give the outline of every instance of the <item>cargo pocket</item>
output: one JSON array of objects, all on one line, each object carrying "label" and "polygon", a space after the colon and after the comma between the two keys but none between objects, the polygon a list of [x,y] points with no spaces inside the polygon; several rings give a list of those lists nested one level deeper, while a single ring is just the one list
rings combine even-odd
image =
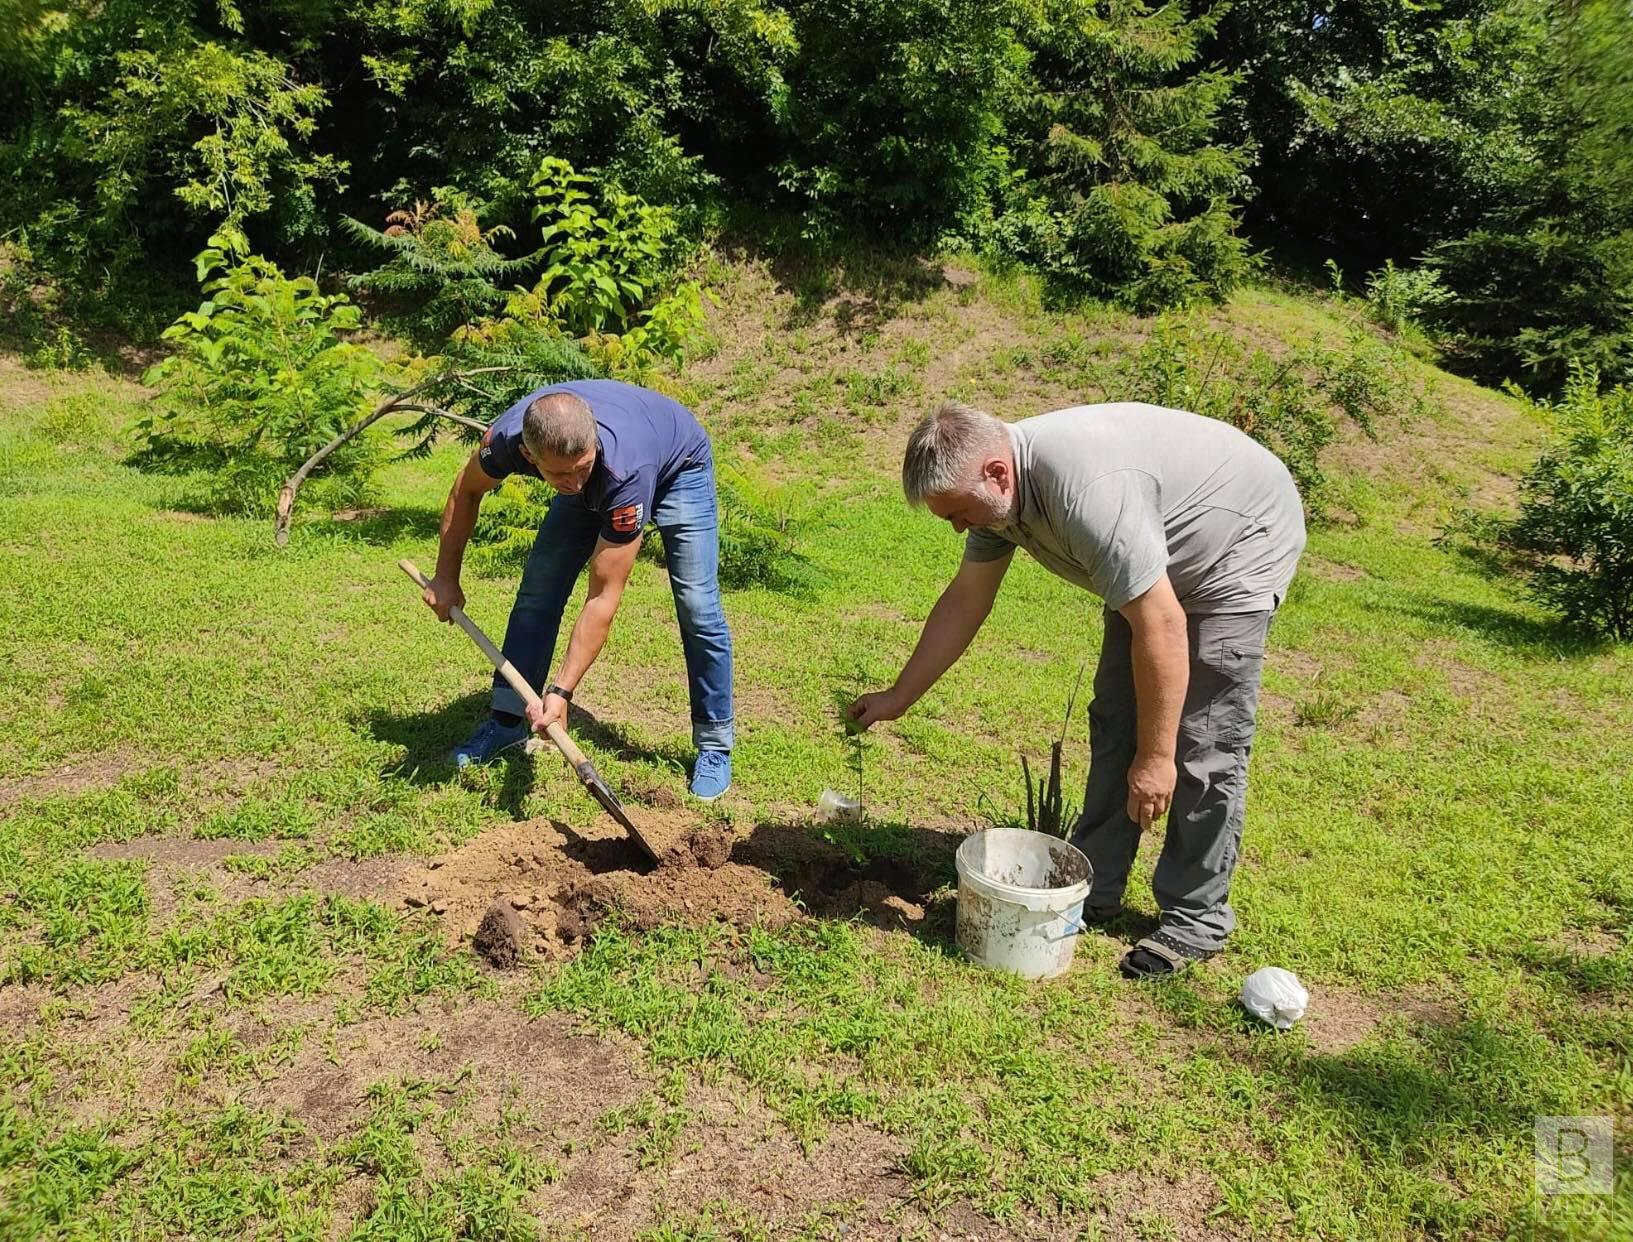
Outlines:
[{"label": "cargo pocket", "polygon": [[1222,746],[1236,748],[1249,744],[1254,734],[1258,695],[1264,660],[1263,636],[1262,631],[1248,635],[1221,635],[1217,642],[1209,644],[1203,658],[1211,675],[1209,679],[1213,693],[1207,705],[1207,734]]}]

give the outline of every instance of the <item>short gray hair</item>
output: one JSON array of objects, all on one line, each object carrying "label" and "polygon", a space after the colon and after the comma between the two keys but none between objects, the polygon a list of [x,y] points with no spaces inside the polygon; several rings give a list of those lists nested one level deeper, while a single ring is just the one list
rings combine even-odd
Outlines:
[{"label": "short gray hair", "polygon": [[577,459],[596,443],[597,431],[594,416],[588,404],[570,391],[543,394],[528,405],[523,418],[522,437],[525,445],[534,457],[568,458]]},{"label": "short gray hair", "polygon": [[902,469],[903,489],[910,504],[922,504],[926,497],[967,490],[973,486],[977,466],[992,452],[1001,450],[1008,443],[1006,425],[993,415],[956,401],[945,401],[919,421],[908,438]]}]

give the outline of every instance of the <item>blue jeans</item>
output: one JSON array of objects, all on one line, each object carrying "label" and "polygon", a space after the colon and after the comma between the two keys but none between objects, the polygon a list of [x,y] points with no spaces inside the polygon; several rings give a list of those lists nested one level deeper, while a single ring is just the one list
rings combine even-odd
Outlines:
[{"label": "blue jeans", "polygon": [[[694,745],[699,749],[731,750],[734,740],[731,637],[724,614],[718,582],[719,537],[717,500],[712,457],[685,468],[667,487],[658,489],[651,518],[663,541],[687,670]],[[531,685],[541,691],[548,681],[564,608],[595,547],[601,522],[576,495],[556,494],[525,566],[502,649]],[[493,709],[519,715],[525,711],[520,696],[496,674],[494,680]]]}]

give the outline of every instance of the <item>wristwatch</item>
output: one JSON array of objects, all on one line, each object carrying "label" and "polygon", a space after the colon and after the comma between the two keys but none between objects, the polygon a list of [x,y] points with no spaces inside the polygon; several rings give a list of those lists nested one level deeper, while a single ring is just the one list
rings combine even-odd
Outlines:
[{"label": "wristwatch", "polygon": [[555,683],[551,683],[546,687],[545,694],[546,697],[553,694],[558,696],[570,703],[573,697],[572,692]]}]

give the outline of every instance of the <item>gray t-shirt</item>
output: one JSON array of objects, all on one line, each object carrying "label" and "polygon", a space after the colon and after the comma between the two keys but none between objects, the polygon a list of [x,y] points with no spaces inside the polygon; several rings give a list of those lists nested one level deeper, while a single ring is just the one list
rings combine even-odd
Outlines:
[{"label": "gray t-shirt", "polygon": [[1286,468],[1274,454],[1228,423],[1191,413],[1140,403],[1111,403],[1067,408],[1010,424],[1020,504],[1013,523],[968,531],[965,558],[976,561],[996,561],[1021,546],[1052,572],[1101,596],[1115,610],[1148,591],[1166,571],[1184,611],[1195,615],[1273,610],[1284,596],[1306,541],[1301,499]]}]

